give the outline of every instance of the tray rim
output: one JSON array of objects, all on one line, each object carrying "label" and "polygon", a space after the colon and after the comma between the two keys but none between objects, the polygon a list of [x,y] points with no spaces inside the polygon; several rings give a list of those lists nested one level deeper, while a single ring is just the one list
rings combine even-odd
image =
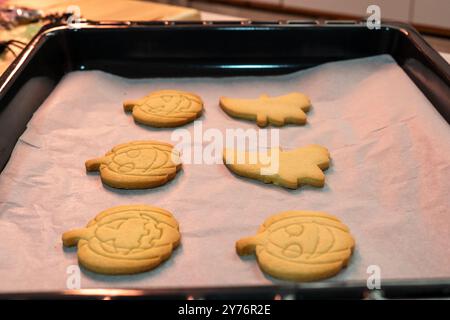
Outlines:
[{"label": "tray rim", "polygon": [[[93,288],[53,291],[12,292],[0,293],[0,300],[7,299],[17,299],[21,300],[28,299],[83,299],[110,299],[149,298],[183,300],[217,299],[220,295],[225,295],[231,299],[252,299],[256,298],[264,300],[289,300],[320,295],[324,298],[354,299],[385,300],[411,297],[418,298],[441,298],[450,296],[450,278],[429,278],[431,279],[391,280],[382,281],[380,289],[368,289],[365,281],[339,281],[311,282],[267,285],[243,286],[192,287],[172,288],[155,287],[151,288]],[[414,289],[421,288],[426,295]],[[409,292],[402,295],[397,292]],[[331,292],[337,295],[327,296]],[[247,294],[251,298],[244,298]],[[345,294],[350,294],[346,298]]]},{"label": "tray rim", "polygon": [[[302,283],[262,285],[254,286],[220,286],[216,287],[154,288],[122,289],[103,288],[53,291],[11,292],[0,293],[0,299],[90,299],[144,297],[156,297],[185,299],[189,297],[198,299],[208,295],[225,294],[231,296],[241,296],[243,292],[250,295],[259,295],[265,297],[272,295],[302,297],[319,290],[322,292],[336,290],[359,292],[361,299],[369,297],[372,291],[381,292],[381,298],[384,290],[395,290],[399,291],[417,289],[416,293],[420,297],[420,291],[440,297],[450,297],[450,278],[428,278],[424,279],[383,280],[381,289],[369,290],[365,281],[324,281],[312,283]],[[287,28],[347,28],[351,27],[366,28],[364,20],[332,20],[321,23],[316,20],[258,21],[245,20],[239,21],[102,21],[84,20],[79,23],[78,28],[74,29],[65,23],[55,22],[44,25],[0,77],[0,101],[21,70],[33,56],[42,44],[46,37],[51,36],[56,32],[61,32],[69,30],[137,28],[204,28],[245,30]],[[425,41],[415,28],[408,24],[393,21],[381,24],[381,28],[394,29],[408,37],[424,54],[429,63],[440,69],[450,89],[450,66],[440,54]]]}]

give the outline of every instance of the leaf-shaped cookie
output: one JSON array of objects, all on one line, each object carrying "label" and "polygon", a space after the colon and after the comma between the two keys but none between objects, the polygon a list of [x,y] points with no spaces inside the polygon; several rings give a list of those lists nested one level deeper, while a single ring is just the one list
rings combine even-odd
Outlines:
[{"label": "leaf-shaped cookie", "polygon": [[263,127],[267,126],[269,123],[279,127],[289,123],[298,124],[306,124],[306,116],[305,112],[309,111],[311,104],[309,99],[305,94],[295,92],[284,95],[275,97],[270,97],[265,94],[256,99],[238,99],[223,97],[220,100],[220,106],[229,116],[250,120],[256,120],[258,126]]},{"label": "leaf-shaped cookie", "polygon": [[280,148],[271,149],[266,152],[248,152],[225,149],[223,156],[224,163],[230,170],[239,175],[259,180],[265,183],[271,183],[292,189],[296,189],[301,185],[306,184],[318,187],[324,187],[325,176],[322,170],[328,169],[330,161],[329,151],[326,148],[319,145],[310,145],[305,147],[284,151]]}]

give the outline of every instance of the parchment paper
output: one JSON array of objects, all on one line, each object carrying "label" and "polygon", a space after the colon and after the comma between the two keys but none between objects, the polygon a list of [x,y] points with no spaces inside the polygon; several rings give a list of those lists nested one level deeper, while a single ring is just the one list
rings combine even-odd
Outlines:
[{"label": "parchment paper", "polygon": [[[81,288],[131,288],[260,285],[282,282],[266,276],[260,271],[254,258],[242,259],[235,254],[235,240],[256,233],[258,227],[268,216],[284,210],[321,210],[336,215],[349,226],[357,244],[349,265],[338,276],[325,281],[366,280],[368,265],[380,266],[382,279],[450,278],[450,127],[389,55],[332,63],[284,76],[256,77],[130,80],[97,71],[75,72],[68,74],[34,115],[0,178],[0,291],[66,290],[68,266],[77,265],[76,250],[62,248],[61,234],[70,229],[83,226],[100,211],[116,205],[146,203],[164,208],[172,212],[179,221],[182,234],[182,244],[168,261],[154,271],[132,276],[103,276],[81,269]],[[192,91],[204,98],[203,129],[257,128],[254,123],[230,118],[217,106],[220,95],[253,99],[263,93],[279,95],[294,91],[305,92],[314,103],[306,126],[284,126],[280,131],[280,142],[283,148],[293,148],[313,143],[321,144],[329,148],[333,161],[326,174],[326,186],[322,189],[306,187],[293,191],[235,176],[222,165],[184,165],[183,171],[169,184],[156,189],[123,191],[103,186],[98,175],[85,173],[84,160],[103,155],[115,145],[136,139],[153,139],[170,142],[172,129],[153,129],[135,124],[131,116],[123,112],[122,103],[125,99],[138,98],[153,90],[168,88]],[[192,132],[193,123],[184,127]]]}]

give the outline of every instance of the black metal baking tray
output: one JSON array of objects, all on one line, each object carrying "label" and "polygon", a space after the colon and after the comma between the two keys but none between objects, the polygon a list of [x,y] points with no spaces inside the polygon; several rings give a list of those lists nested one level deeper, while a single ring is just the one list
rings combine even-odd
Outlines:
[{"label": "black metal baking tray", "polygon": [[[0,169],[4,168],[19,137],[24,131],[33,113],[52,91],[64,75],[75,70],[100,70],[125,77],[138,78],[163,77],[261,75],[284,74],[319,65],[326,62],[364,57],[381,54],[390,54],[425,95],[444,118],[450,124],[450,67],[442,57],[426,43],[420,35],[409,25],[397,23],[382,24],[380,29],[369,30],[363,22],[327,23],[322,24],[312,21],[254,22],[98,22],[86,21],[74,28],[63,24],[46,25],[0,78]],[[134,296],[153,298],[254,298],[288,297],[293,298],[363,298],[371,295],[364,282],[326,282],[318,283],[229,288],[185,288],[166,290],[151,289],[139,290],[81,290],[77,291],[10,294],[0,294],[0,298],[100,298],[113,295],[117,298],[126,298]],[[450,297],[450,279],[434,279],[436,280],[383,281],[382,295],[388,298],[411,297]]]}]

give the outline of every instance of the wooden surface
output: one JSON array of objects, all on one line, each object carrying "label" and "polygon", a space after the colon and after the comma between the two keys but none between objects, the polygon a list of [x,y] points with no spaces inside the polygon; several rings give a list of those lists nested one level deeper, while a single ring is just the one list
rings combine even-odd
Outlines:
[{"label": "wooden surface", "polygon": [[91,20],[129,20],[133,21],[144,20],[200,20],[200,12],[195,9],[156,3],[148,1],[134,0],[10,0],[6,2],[11,5],[24,6],[41,10],[46,13],[61,12],[65,12],[69,6],[79,6],[82,17]]}]

